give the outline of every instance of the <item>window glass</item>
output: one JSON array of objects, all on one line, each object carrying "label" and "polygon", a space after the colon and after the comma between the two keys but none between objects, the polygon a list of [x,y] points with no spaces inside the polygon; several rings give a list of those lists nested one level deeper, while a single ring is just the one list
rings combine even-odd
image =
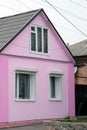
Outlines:
[{"label": "window glass", "polygon": [[44,43],[44,52],[47,53],[48,53],[48,30],[47,29],[43,29],[43,37],[44,41],[43,39]]},{"label": "window glass", "polygon": [[36,74],[33,72],[34,73],[30,72],[31,73],[25,72],[23,72],[19,71],[21,72],[16,72],[15,77],[15,98],[18,99],[22,99],[23,100],[24,99],[35,100],[35,88],[36,84],[35,80],[36,78]]},{"label": "window glass", "polygon": [[36,51],[36,37],[35,33],[32,33],[31,31],[31,44],[32,42],[31,46],[31,50]]},{"label": "window glass", "polygon": [[33,25],[31,28],[31,31],[35,31],[35,27]]},{"label": "window glass", "polygon": [[51,98],[55,98],[55,77],[50,77],[51,85]]},{"label": "window glass", "polygon": [[29,99],[30,97],[30,75],[28,74],[19,74],[19,98],[25,99]]},{"label": "window glass", "polygon": [[42,52],[42,29],[39,27],[37,27],[37,40],[38,46],[37,44],[38,48],[38,52]]},{"label": "window glass", "polygon": [[48,29],[42,28],[44,27],[31,26],[31,50],[37,52],[44,53],[48,53]]},{"label": "window glass", "polygon": [[50,99],[57,100],[61,100],[62,98],[62,76],[56,74],[52,74],[51,76],[50,74]]}]

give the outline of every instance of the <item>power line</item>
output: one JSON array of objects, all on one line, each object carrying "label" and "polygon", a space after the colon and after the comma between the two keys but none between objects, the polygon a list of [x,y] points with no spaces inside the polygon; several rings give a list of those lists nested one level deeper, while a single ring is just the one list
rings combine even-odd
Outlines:
[{"label": "power line", "polygon": [[69,23],[82,34],[86,37],[87,37],[87,35],[84,33],[76,26],[68,19],[61,13],[60,12],[58,9],[57,10],[55,6],[54,6],[46,0],[44,1],[49,4],[57,13],[61,16]]},{"label": "power line", "polygon": [[1,6],[7,8],[16,12],[21,12],[19,11],[14,9],[8,6],[1,4],[0,5]]},{"label": "power line", "polygon": [[19,0],[16,1],[21,4],[23,6],[28,9],[32,9],[26,5]]},{"label": "power line", "polygon": [[[53,4],[53,6],[54,6],[59,9],[67,13],[69,14],[67,15],[73,16],[79,19],[87,22],[87,19],[81,17],[77,15],[66,10],[57,6]],[[37,3],[41,5],[41,4],[44,5],[43,4],[39,2],[34,1],[36,2],[34,3]],[[45,5],[44,6],[48,7],[49,9],[50,7]],[[45,0],[42,0],[42,2],[45,2]]]},{"label": "power line", "polygon": [[68,0],[71,2],[77,5],[86,9],[87,9],[87,7],[84,6],[80,4],[79,3],[72,0]]},{"label": "power line", "polygon": [[87,22],[87,19],[81,17],[68,11],[59,7],[54,5],[55,7],[71,15],[79,19],[83,20]]},{"label": "power line", "polygon": [[78,33],[78,32],[70,29],[63,26],[61,26],[57,24],[55,24],[55,25],[68,31],[75,32],[73,33]]}]

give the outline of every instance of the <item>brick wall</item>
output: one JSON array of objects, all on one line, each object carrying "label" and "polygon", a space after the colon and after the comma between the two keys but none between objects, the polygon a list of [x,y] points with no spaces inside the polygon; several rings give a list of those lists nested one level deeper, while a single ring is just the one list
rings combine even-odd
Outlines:
[{"label": "brick wall", "polygon": [[86,85],[87,85],[87,56],[83,57],[75,57],[75,59],[77,63],[78,70],[75,76],[75,84]]}]

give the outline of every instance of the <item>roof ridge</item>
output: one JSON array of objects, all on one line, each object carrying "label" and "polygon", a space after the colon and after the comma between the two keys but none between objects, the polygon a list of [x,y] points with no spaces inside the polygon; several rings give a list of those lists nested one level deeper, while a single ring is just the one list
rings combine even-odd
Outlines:
[{"label": "roof ridge", "polygon": [[20,13],[7,16],[1,17],[0,20],[3,19],[4,19],[17,16],[20,15],[22,15],[28,13],[39,11],[44,9],[40,8],[40,9],[32,10],[25,12]]},{"label": "roof ridge", "polygon": [[70,47],[76,45],[80,43],[81,45],[83,42],[87,42],[87,38],[86,40],[83,40],[79,42],[73,44],[68,47]]}]

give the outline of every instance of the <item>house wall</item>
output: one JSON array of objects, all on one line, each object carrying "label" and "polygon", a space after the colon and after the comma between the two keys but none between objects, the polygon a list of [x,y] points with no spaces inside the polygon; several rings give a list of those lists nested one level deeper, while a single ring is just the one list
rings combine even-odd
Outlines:
[{"label": "house wall", "polygon": [[[72,80],[72,76],[69,75],[70,71],[69,73],[68,67],[66,63],[62,63],[62,64],[57,62],[46,60],[41,60],[25,58],[11,57],[9,59],[9,121],[29,120],[36,119],[47,119],[58,118],[62,118],[68,116],[69,114],[73,116],[74,116],[74,110],[73,106],[74,104],[73,97],[71,97],[73,94],[72,81],[71,83],[68,81],[68,77],[71,82]],[[36,97],[35,101],[16,101],[15,98],[15,69],[18,68],[26,68],[30,70],[34,69],[37,70],[36,77]],[[58,71],[63,73],[64,74],[62,78],[62,100],[60,101],[53,101],[49,100],[49,73],[52,71]],[[68,98],[68,85],[70,85],[70,92],[72,92],[69,98],[69,99]],[[71,106],[68,108],[68,99]],[[70,99],[72,99],[72,103],[70,103],[71,100]]]},{"label": "house wall", "polygon": [[8,57],[4,56],[1,56],[0,54],[0,122],[7,122],[8,120]]},{"label": "house wall", "polygon": [[[2,52],[2,56],[6,56],[6,58],[8,54],[9,59],[7,59],[8,63],[8,67],[6,64],[6,77],[9,79],[5,81],[8,83],[4,83],[3,87],[7,87],[6,90],[6,94],[8,94],[5,98],[8,96],[8,99],[5,99],[8,107],[8,108],[6,112],[8,116],[8,121],[30,120],[35,119],[43,119],[58,118],[62,118],[67,116],[70,115],[74,116],[74,106],[73,108],[74,102],[74,98],[73,79],[73,72],[74,74],[73,64],[71,60],[71,56],[67,53],[65,48],[60,39],[55,32],[51,26],[48,22],[48,20],[42,15],[44,14],[41,14],[35,18],[32,22],[32,24],[40,25],[49,29],[49,54],[45,55],[41,54],[33,53],[30,50],[30,26],[28,26],[10,43]],[[32,102],[28,101],[16,101],[15,98],[15,68],[35,69],[39,71],[36,74],[36,100]],[[55,71],[63,73],[62,80],[62,101],[50,101],[49,98],[49,72],[52,72],[50,71]],[[2,118],[5,119],[5,117]],[[4,78],[4,73],[3,76]],[[73,97],[70,96],[72,95]]]}]

